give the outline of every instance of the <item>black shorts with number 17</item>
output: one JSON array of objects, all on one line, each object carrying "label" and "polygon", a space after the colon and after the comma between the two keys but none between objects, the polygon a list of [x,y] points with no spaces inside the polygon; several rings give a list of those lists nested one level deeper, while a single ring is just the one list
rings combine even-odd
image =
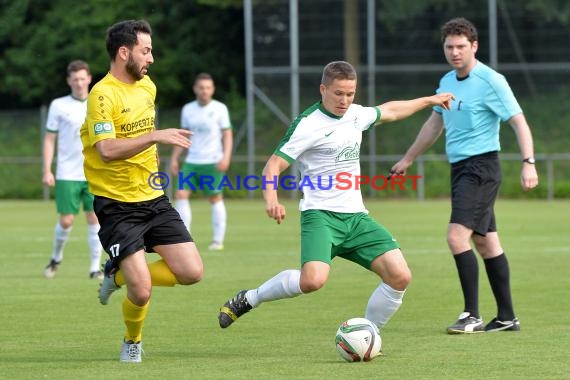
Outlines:
[{"label": "black shorts with number 17", "polygon": [[501,182],[502,177],[498,153],[494,151],[467,158],[451,165],[452,209],[450,223],[460,224],[471,229],[477,234],[485,236],[487,232],[493,232],[497,230],[494,212],[494,205]]},{"label": "black shorts with number 17", "polygon": [[193,241],[193,240],[181,219],[178,212],[173,208],[166,196],[163,195],[155,199],[141,202],[122,202],[99,196],[95,196],[94,203],[94,210],[98,218],[101,227],[99,232],[99,236],[102,246],[109,255],[115,267],[118,267],[119,262],[127,256],[143,249],[148,252],[153,252],[153,248],[158,245],[167,245]]}]

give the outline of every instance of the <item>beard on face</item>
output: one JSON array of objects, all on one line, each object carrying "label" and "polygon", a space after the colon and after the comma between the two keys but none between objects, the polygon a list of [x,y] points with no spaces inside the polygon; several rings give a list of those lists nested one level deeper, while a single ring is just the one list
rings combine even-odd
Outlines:
[{"label": "beard on face", "polygon": [[128,60],[126,66],[126,72],[133,77],[136,81],[143,79],[144,75],[141,73],[142,69],[138,67],[135,61],[133,60],[132,55],[129,54]]}]

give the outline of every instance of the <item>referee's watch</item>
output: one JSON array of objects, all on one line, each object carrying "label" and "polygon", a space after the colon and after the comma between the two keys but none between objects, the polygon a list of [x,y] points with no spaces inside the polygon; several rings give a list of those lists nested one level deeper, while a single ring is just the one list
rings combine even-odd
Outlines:
[{"label": "referee's watch", "polygon": [[526,163],[534,165],[536,161],[535,161],[534,157],[529,157],[524,159],[521,161],[524,163]]}]

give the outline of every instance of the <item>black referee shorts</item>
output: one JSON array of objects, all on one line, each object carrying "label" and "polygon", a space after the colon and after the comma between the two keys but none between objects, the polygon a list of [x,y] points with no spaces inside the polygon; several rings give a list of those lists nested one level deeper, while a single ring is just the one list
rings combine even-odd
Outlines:
[{"label": "black referee shorts", "polygon": [[463,225],[480,235],[485,236],[487,232],[493,232],[497,231],[494,210],[494,205],[502,179],[498,152],[494,151],[474,156],[460,161],[451,165],[452,208],[450,222]]},{"label": "black referee shorts", "polygon": [[94,203],[94,209],[100,224],[99,238],[103,247],[110,257],[116,267],[122,259],[142,249],[153,253],[153,248],[158,245],[167,245],[193,241],[193,240],[181,219],[178,212],[172,207],[165,194],[155,199],[141,202],[122,202],[99,196],[95,196]]}]

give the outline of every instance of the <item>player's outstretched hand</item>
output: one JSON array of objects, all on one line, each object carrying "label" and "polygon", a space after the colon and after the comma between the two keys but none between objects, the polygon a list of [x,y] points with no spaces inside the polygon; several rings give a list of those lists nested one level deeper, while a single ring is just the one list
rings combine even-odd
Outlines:
[{"label": "player's outstretched hand", "polygon": [[451,101],[455,99],[454,95],[451,93],[445,92],[447,93],[441,93],[434,95],[431,97],[434,104],[440,106],[445,109],[449,110],[451,106]]},{"label": "player's outstretched hand", "polygon": [[189,148],[191,145],[190,137],[193,133],[185,129],[175,128],[168,128],[170,129],[158,130],[155,131],[157,138],[158,143],[173,145],[181,147],[185,149]]},{"label": "player's outstretched hand", "polygon": [[273,219],[279,224],[285,219],[286,215],[285,207],[281,204],[277,202],[269,204],[266,205],[266,212],[269,217]]}]

